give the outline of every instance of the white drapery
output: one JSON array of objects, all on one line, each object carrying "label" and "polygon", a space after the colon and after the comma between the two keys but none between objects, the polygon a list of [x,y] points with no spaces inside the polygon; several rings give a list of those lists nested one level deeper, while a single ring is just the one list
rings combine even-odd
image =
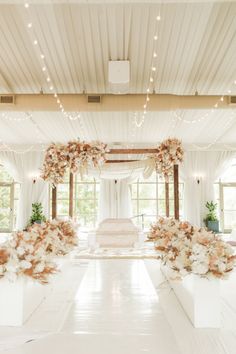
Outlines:
[{"label": "white drapery", "polygon": [[108,218],[130,218],[132,215],[132,209],[131,188],[130,184],[134,182],[138,178],[143,174],[146,178],[151,175],[155,167],[151,159],[146,159],[148,160],[134,162],[114,163],[104,165],[100,170],[89,169],[89,174],[101,179],[99,201],[98,216],[98,220],[101,221]]},{"label": "white drapery", "polygon": [[229,167],[232,160],[235,155],[235,152],[229,151],[191,151],[185,153],[184,162],[180,169],[180,175],[184,182],[184,218],[193,224],[197,226],[203,225],[203,220],[206,213],[205,205],[207,201],[215,200],[214,191],[214,183],[227,168]]},{"label": "white drapery", "polygon": [[88,174],[100,179],[101,181],[100,185],[99,204],[98,220],[101,221],[107,218],[128,218],[132,216],[132,205],[130,184],[142,175],[144,175],[146,179],[151,175],[155,167],[152,160],[146,158],[146,160],[134,162],[106,164],[100,169],[89,169]]},{"label": "white drapery", "polygon": [[100,185],[99,211],[98,219],[101,221],[107,218],[128,218],[132,216],[131,192],[130,190],[129,179],[109,180],[111,179],[102,179]]},{"label": "white drapery", "polygon": [[0,159],[2,163],[6,168],[15,181],[21,184],[19,200],[19,205],[17,215],[16,225],[17,229],[23,229],[26,225],[29,220],[31,214],[32,208],[32,203],[41,202],[43,207],[44,214],[48,217],[49,191],[48,185],[49,184],[38,178],[42,164],[44,155],[43,153],[38,151],[30,152],[23,154],[17,154],[13,152],[7,151],[0,151]]}]

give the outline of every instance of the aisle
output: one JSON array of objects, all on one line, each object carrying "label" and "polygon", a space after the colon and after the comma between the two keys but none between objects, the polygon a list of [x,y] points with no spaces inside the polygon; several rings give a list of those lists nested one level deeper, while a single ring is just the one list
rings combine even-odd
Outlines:
[{"label": "aisle", "polygon": [[75,354],[137,354],[141,353],[158,354],[179,354],[172,331],[160,307],[158,297],[148,275],[143,261],[139,260],[94,260],[89,263],[88,269],[78,290],[75,300],[59,333],[27,344],[14,350],[8,352],[8,354],[48,354],[54,352],[58,354],[66,353]]}]

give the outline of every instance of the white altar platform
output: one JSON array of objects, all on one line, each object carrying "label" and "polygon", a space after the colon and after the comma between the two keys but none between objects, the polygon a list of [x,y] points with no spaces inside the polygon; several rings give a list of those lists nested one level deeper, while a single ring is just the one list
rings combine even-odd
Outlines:
[{"label": "white altar platform", "polygon": [[115,247],[116,248],[127,248],[134,247],[140,240],[140,235],[141,231],[133,223],[131,219],[126,218],[118,219],[106,219],[101,222],[98,227],[95,233],[95,243],[100,247],[111,248]]}]

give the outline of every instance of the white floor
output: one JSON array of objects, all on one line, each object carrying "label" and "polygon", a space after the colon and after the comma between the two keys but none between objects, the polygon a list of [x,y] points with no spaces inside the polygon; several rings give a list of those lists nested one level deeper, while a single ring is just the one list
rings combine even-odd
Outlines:
[{"label": "white floor", "polygon": [[[174,295],[162,278],[157,260],[149,260],[108,259],[110,260],[91,260],[87,262],[73,263],[62,276],[56,291],[32,316],[21,329],[7,328],[0,328],[0,353],[17,354],[49,354],[53,353],[62,354],[119,354],[137,354],[141,353],[162,354],[236,354],[236,348],[236,274],[232,276],[230,281],[223,284],[223,328],[219,330],[198,330],[193,328]],[[19,345],[27,340],[35,339],[25,344]]]}]

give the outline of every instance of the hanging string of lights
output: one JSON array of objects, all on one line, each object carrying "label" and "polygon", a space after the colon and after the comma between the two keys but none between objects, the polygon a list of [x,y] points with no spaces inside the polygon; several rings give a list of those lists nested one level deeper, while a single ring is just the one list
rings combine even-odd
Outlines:
[{"label": "hanging string of lights", "polygon": [[32,114],[29,112],[23,112],[21,117],[20,115],[19,117],[19,115],[16,117],[11,116],[8,112],[2,112],[1,114],[2,118],[8,121],[13,121],[20,122],[28,120],[31,118],[32,118]]},{"label": "hanging string of lights", "polygon": [[53,96],[58,107],[58,110],[62,112],[63,117],[64,117],[70,121],[74,121],[78,119],[81,131],[81,134],[84,138],[85,134],[83,124],[81,120],[81,113],[74,112],[74,113],[67,112],[60,98],[60,96],[55,87],[55,86],[52,81],[52,78],[49,72],[46,57],[44,52],[43,51],[38,38],[36,31],[35,31],[33,22],[31,17],[30,16],[30,6],[29,2],[24,2],[24,8],[26,9],[28,17],[27,27],[31,36],[33,45],[37,50],[38,57],[41,64],[41,69],[43,73],[48,87]]},{"label": "hanging string of lights", "polygon": [[150,101],[150,94],[153,90],[154,84],[156,78],[157,68],[156,63],[157,65],[157,56],[158,58],[157,49],[157,45],[159,37],[160,29],[161,13],[159,7],[159,13],[156,15],[155,20],[155,29],[153,37],[153,44],[152,46],[153,50],[152,54],[151,65],[149,71],[149,79],[148,86],[146,90],[146,95],[145,100],[141,114],[137,113],[139,112],[134,112],[133,120],[135,125],[137,128],[141,128],[145,121],[145,119]]}]

